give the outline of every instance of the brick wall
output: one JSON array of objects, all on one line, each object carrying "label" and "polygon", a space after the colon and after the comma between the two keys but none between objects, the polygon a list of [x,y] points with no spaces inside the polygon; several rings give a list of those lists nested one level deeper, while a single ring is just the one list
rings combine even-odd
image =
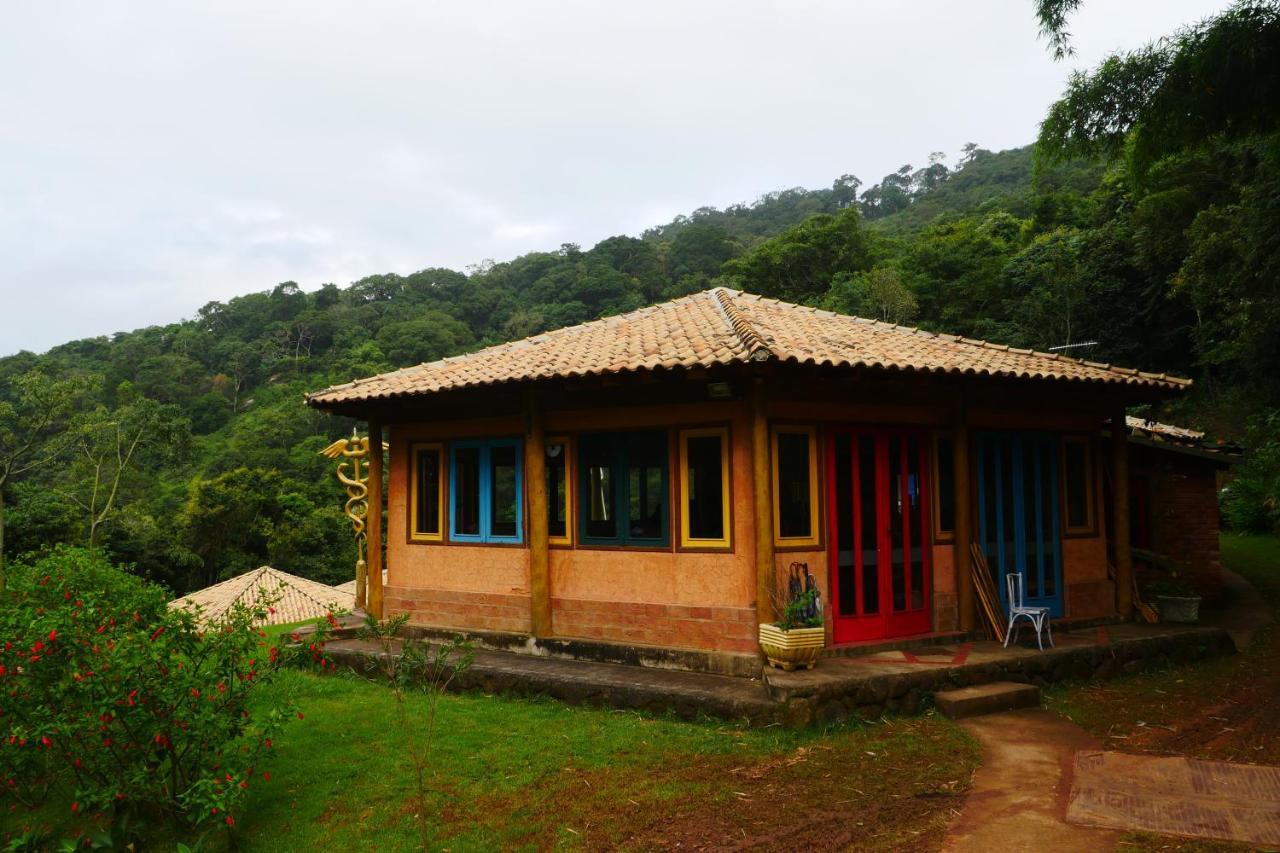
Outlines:
[{"label": "brick wall", "polygon": [[408,613],[412,624],[480,631],[495,631],[521,633],[531,633],[531,598],[527,595],[465,592],[461,591],[389,586],[384,590],[384,602],[388,617]]},{"label": "brick wall", "polygon": [[754,608],[678,605],[553,598],[553,629],[556,636],[699,650],[754,653],[757,649],[757,628]]},{"label": "brick wall", "polygon": [[[1146,480],[1149,549],[1187,566],[1197,591],[1209,601],[1221,598],[1222,568],[1219,547],[1220,522],[1217,495],[1216,467],[1213,463],[1188,456],[1142,448],[1134,452],[1133,477]],[[1135,546],[1139,544],[1136,528],[1132,533]]]}]

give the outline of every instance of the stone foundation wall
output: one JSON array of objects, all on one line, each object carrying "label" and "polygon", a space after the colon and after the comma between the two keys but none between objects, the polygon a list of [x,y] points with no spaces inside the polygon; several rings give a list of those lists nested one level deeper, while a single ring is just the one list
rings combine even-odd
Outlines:
[{"label": "stone foundation wall", "polygon": [[1200,628],[1187,631],[1119,641],[1112,644],[1048,649],[1041,653],[1004,660],[842,681],[819,690],[792,690],[772,684],[766,671],[765,681],[771,698],[785,704],[788,725],[831,724],[856,716],[874,721],[887,712],[914,714],[922,710],[936,692],[969,685],[1005,681],[1034,684],[1043,687],[1053,683],[1072,680],[1105,679],[1170,665],[1235,653],[1235,647],[1229,635],[1221,629]]},{"label": "stone foundation wall", "polygon": [[696,606],[552,598],[554,636],[665,647],[755,654],[757,649],[755,608],[711,606]]}]

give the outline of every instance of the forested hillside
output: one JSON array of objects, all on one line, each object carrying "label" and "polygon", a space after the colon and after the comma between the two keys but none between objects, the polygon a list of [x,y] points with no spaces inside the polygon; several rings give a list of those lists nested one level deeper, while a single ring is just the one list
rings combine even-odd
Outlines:
[{"label": "forested hillside", "polygon": [[1072,159],[1037,170],[1030,147],[997,153],[967,145],[952,168],[940,154],[922,168],[906,166],[865,189],[853,175],[839,176],[828,189],[789,189],[723,210],[704,208],[635,236],[615,235],[587,249],[572,244],[462,271],[429,267],[410,275],[381,274],[307,293],[291,282],[203,308],[189,321],[64,344],[42,355],[21,353],[0,361],[0,544],[9,556],[65,541],[95,544],[180,593],[265,563],[329,583],[348,578],[353,553],[330,463],[316,453],[353,424],[306,409],[303,394],[327,385],[619,312],[720,284],[841,311],[1037,348],[1094,342],[1073,352],[1089,358],[1194,376],[1198,391],[1171,416],[1238,437],[1280,400],[1280,299],[1241,299],[1237,279],[1260,261],[1256,252],[1280,234],[1280,160],[1272,137],[1164,157],[1138,181],[1122,159],[1103,167]]}]

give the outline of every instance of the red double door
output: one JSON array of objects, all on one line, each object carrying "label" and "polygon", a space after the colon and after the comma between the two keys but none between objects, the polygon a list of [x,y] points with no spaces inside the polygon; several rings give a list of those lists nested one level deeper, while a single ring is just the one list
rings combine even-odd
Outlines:
[{"label": "red double door", "polygon": [[928,442],[924,434],[905,430],[848,428],[829,431],[826,446],[830,571],[834,642],[841,643],[926,633],[931,630],[930,493],[928,483]]}]

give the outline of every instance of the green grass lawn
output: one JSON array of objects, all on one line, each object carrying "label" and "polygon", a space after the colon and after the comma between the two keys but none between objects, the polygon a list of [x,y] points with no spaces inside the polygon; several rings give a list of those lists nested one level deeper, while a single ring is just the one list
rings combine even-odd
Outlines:
[{"label": "green grass lawn", "polygon": [[[455,850],[633,847],[708,845],[743,836],[774,837],[771,847],[788,848],[837,839],[871,849],[935,847],[978,762],[978,747],[962,730],[933,715],[822,731],[752,730],[714,721],[691,722],[538,700],[455,693],[441,698],[428,787],[433,844]],[[206,841],[216,848],[231,842],[246,850],[358,849],[411,850],[419,847],[415,775],[407,756],[407,731],[425,726],[426,696],[409,696],[404,726],[391,689],[353,676],[288,672],[260,698],[292,694],[305,713],[279,740],[269,765],[270,781],[257,783],[231,840],[220,831]],[[65,802],[35,813],[11,812],[0,824],[0,840],[27,825],[47,826],[55,839],[68,831]]]}]

